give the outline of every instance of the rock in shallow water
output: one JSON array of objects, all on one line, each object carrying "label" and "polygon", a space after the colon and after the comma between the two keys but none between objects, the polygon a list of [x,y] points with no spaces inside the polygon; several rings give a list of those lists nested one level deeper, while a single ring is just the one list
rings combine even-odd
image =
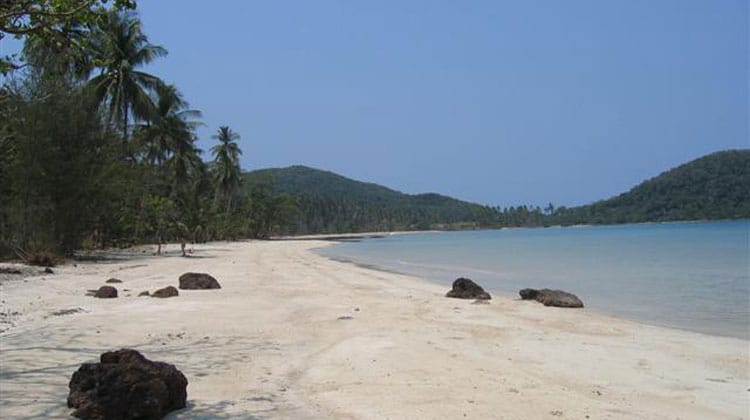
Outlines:
[{"label": "rock in shallow water", "polygon": [[188,272],[179,277],[179,289],[187,290],[192,289],[220,289],[221,287],[216,279],[209,274]]},{"label": "rock in shallow water", "polygon": [[576,308],[580,308],[584,306],[581,300],[575,295],[561,290],[541,289],[527,289],[529,288],[520,290],[519,294],[523,300],[535,300],[547,306]]},{"label": "rock in shallow water", "polygon": [[84,363],[73,375],[69,385],[68,407],[77,409],[72,415],[81,419],[112,420],[139,419],[146,420],[163,418],[167,413],[185,407],[187,394],[186,389],[188,382],[184,375],[170,363],[150,361],[134,349],[122,349],[117,351],[102,353],[99,363]]},{"label": "rock in shallow water", "polygon": [[468,278],[458,278],[453,282],[451,290],[445,295],[448,297],[466,299],[474,299],[487,300],[491,299],[490,293],[485,292],[483,288]]}]

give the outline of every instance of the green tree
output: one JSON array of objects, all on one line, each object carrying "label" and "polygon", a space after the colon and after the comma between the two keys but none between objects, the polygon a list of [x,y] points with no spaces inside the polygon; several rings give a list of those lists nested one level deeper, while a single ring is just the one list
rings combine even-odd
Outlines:
[{"label": "green tree", "polygon": [[215,202],[217,206],[223,201],[225,204],[225,212],[230,214],[234,206],[239,191],[241,170],[239,164],[239,157],[242,153],[236,141],[240,139],[240,135],[236,133],[227,126],[221,126],[216,134],[212,138],[218,140],[219,144],[212,147],[211,150],[214,156],[214,184],[216,189]]},{"label": "green tree", "polygon": [[[84,55],[88,47],[88,37],[80,37],[81,31],[93,26],[100,17],[108,11],[107,6],[119,11],[136,9],[136,0],[6,0],[0,2],[0,41],[7,36],[18,38],[34,39],[38,47],[51,51],[61,52],[71,57]],[[7,76],[20,67],[22,60],[17,54],[0,56],[0,75]],[[0,102],[11,99],[10,85],[6,83],[0,89]]]},{"label": "green tree", "polygon": [[143,33],[140,20],[133,13],[123,12],[110,12],[100,18],[92,34],[91,48],[94,65],[100,69],[100,74],[91,79],[88,83],[96,102],[106,106],[109,123],[122,129],[123,143],[128,141],[128,122],[131,115],[136,119],[147,120],[155,115],[155,106],[149,94],[155,90],[162,82],[154,75],[138,70],[142,66],[168,54],[164,48],[149,43],[147,36]]}]

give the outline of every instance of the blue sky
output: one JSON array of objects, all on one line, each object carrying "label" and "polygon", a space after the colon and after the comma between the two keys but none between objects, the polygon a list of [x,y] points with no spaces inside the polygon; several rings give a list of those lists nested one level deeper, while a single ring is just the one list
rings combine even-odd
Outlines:
[{"label": "blue sky", "polygon": [[201,147],[209,149],[211,132],[226,124],[242,135],[243,169],[305,164],[411,193],[436,192],[486,204],[539,204],[576,205],[615,195],[660,172],[713,151],[750,147],[748,92],[748,1],[733,0],[487,1],[228,1],[140,0],[139,11],[150,40],[167,48],[171,54],[146,69],[177,85],[194,108],[202,109],[207,127],[200,130]]}]

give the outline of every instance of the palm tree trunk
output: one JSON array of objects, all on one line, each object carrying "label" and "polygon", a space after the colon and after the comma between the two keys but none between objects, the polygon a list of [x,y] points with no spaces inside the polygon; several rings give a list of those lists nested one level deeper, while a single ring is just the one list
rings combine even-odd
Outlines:
[{"label": "palm tree trunk", "polygon": [[128,141],[128,129],[127,131],[128,123],[128,108],[127,103],[123,102],[123,111],[122,109],[123,115],[123,145],[126,145]]}]

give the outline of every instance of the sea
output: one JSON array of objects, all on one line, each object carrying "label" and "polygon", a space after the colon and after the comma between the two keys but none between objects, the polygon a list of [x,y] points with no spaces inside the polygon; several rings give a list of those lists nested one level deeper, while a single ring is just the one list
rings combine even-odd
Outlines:
[{"label": "sea", "polygon": [[518,290],[529,287],[560,289],[575,293],[592,311],[645,323],[716,335],[750,339],[750,220],[735,221],[638,224],[534,228],[400,234],[339,243],[331,247],[319,248],[317,252],[327,257],[379,269],[414,275],[445,286],[447,291],[456,277],[469,277],[494,294],[518,297]]}]

